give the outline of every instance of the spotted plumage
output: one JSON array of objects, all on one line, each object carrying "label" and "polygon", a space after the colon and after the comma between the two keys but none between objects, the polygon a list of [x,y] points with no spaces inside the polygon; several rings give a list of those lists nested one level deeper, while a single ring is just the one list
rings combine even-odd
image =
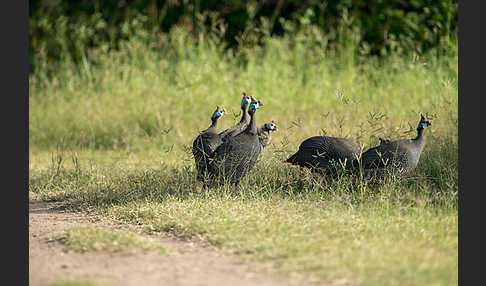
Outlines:
[{"label": "spotted plumage", "polygon": [[303,167],[309,168],[314,171],[320,172],[326,175],[332,176],[336,174],[338,169],[342,169],[342,166],[347,166],[359,155],[360,147],[350,139],[325,136],[314,136],[303,141],[300,145],[298,151],[287,159],[286,162]]},{"label": "spotted plumage", "polygon": [[236,186],[240,181],[254,166],[263,148],[260,143],[257,131],[255,114],[257,109],[259,108],[259,103],[253,99],[249,107],[250,122],[243,131],[233,136],[226,137],[226,140],[214,151],[214,160],[211,166],[211,172],[215,180],[220,183],[226,181]]},{"label": "spotted plumage", "polygon": [[405,175],[409,173],[415,169],[419,161],[420,157],[425,145],[425,137],[423,133],[425,128],[431,125],[431,122],[422,115],[417,128],[417,136],[412,139],[406,139],[393,141],[387,140],[381,140],[380,145],[369,149],[362,154],[360,158],[355,159],[352,165],[355,170],[359,170],[360,160],[363,172],[364,178],[371,178],[373,177],[382,178],[390,174]]},{"label": "spotted plumage", "polygon": [[218,119],[225,115],[225,110],[218,105],[217,108],[214,112],[211,118],[211,125],[205,130],[200,132],[193,142],[193,147],[192,152],[194,157],[197,173],[197,179],[203,181],[206,176],[207,178],[208,172],[209,164],[214,152],[218,146],[222,144],[221,136],[217,132],[217,127]]}]

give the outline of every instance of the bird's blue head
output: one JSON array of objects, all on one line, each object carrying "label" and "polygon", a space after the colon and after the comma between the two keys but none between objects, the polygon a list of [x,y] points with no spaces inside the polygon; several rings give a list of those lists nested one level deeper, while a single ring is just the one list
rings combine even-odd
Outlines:
[{"label": "bird's blue head", "polygon": [[216,119],[221,117],[224,116],[225,112],[224,108],[222,108],[219,106],[217,106],[217,108],[214,112],[212,116],[212,119]]},{"label": "bird's blue head", "polygon": [[430,121],[426,119],[426,117],[425,116],[421,114],[421,120],[419,122],[417,129],[423,129],[427,128],[427,127],[432,125]]},{"label": "bird's blue head", "polygon": [[247,105],[251,103],[252,99],[250,96],[248,96],[246,92],[243,92],[243,97],[241,102],[241,106],[242,108],[246,108]]},{"label": "bird's blue head", "polygon": [[265,123],[264,125],[264,129],[268,131],[275,131],[277,130],[277,126],[274,122],[273,120],[271,123]]},{"label": "bird's blue head", "polygon": [[252,100],[250,104],[249,109],[248,111],[251,112],[255,112],[256,110],[257,109],[261,107],[262,105],[263,107],[263,103],[260,101],[258,100],[257,102],[252,96],[251,98]]}]

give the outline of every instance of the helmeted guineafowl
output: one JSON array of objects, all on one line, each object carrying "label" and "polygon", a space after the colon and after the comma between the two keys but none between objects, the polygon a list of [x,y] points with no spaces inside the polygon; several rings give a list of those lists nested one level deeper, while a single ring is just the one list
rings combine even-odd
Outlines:
[{"label": "helmeted guineafowl", "polygon": [[253,99],[249,106],[250,121],[246,128],[241,132],[233,136],[226,137],[227,139],[214,151],[214,159],[211,165],[211,172],[215,179],[220,183],[225,180],[234,185],[238,185],[240,181],[254,166],[263,148],[260,143],[257,131],[255,114],[261,103],[256,101]]},{"label": "helmeted guineafowl", "polygon": [[356,172],[359,172],[360,159],[363,172],[363,176],[366,180],[373,177],[382,178],[393,173],[397,175],[404,175],[409,173],[416,168],[425,144],[425,136],[423,135],[424,129],[431,125],[431,122],[424,116],[422,114],[417,129],[417,136],[412,139],[406,139],[393,141],[387,140],[381,140],[380,145],[369,149],[362,154],[361,157],[354,160],[352,165]]},{"label": "helmeted guineafowl", "polygon": [[203,180],[206,175],[208,170],[209,160],[212,156],[216,148],[222,143],[221,138],[216,129],[218,121],[220,117],[224,116],[225,110],[218,105],[217,108],[214,112],[211,118],[212,124],[205,130],[200,132],[193,142],[193,147],[192,152],[194,156],[197,173],[197,180]]},{"label": "helmeted guineafowl", "polygon": [[257,131],[260,143],[262,145],[263,149],[271,143],[271,132],[273,132],[277,131],[278,127],[273,120],[272,122],[263,124],[261,127],[259,127]]},{"label": "helmeted guineafowl", "polygon": [[248,105],[249,105],[252,100],[252,97],[250,96],[245,92],[243,92],[243,97],[241,101],[241,104],[242,116],[239,122],[235,125],[219,133],[222,138],[223,138],[228,135],[231,136],[236,134],[244,130],[248,124],[250,119],[247,110]]},{"label": "helmeted guineafowl", "polygon": [[347,168],[360,152],[360,147],[350,139],[325,136],[313,136],[303,141],[300,145],[298,151],[287,159],[286,162],[303,167],[309,168],[313,171],[332,177],[336,175],[338,169]]}]

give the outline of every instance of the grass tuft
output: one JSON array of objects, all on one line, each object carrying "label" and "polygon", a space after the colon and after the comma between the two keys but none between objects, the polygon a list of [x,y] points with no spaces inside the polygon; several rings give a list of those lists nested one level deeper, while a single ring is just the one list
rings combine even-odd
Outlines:
[{"label": "grass tuft", "polygon": [[111,230],[100,227],[74,227],[67,230],[60,234],[56,235],[53,239],[60,242],[65,245],[66,251],[80,252],[95,251],[126,252],[132,252],[137,250],[148,251],[156,251],[160,253],[166,254],[167,250],[162,246],[136,236],[127,232],[119,230]]}]

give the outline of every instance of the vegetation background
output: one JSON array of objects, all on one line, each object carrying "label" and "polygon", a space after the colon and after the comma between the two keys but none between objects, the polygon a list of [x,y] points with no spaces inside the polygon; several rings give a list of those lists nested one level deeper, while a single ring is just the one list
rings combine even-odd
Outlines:
[{"label": "vegetation background", "polygon": [[[258,44],[262,45],[267,32],[270,36],[280,36],[312,24],[326,35],[326,50],[339,51],[350,38],[359,37],[355,41],[360,55],[377,55],[382,56],[392,53],[413,53],[422,54],[433,48],[438,56],[453,52],[457,49],[458,1],[441,1],[423,0],[405,1],[395,0],[389,1],[377,0],[365,1],[361,0],[329,1],[289,1],[279,0],[257,1],[224,0],[220,1],[178,0],[97,1],[93,0],[70,1],[62,0],[38,0],[29,2],[29,46],[31,71],[34,71],[35,55],[44,47],[47,57],[56,62],[69,55],[76,62],[82,62],[84,48],[100,47],[107,42],[110,48],[117,48],[120,41],[128,38],[125,24],[142,15],[146,16],[141,28],[147,31],[156,31],[166,33],[176,26],[182,26],[195,36],[211,28],[223,29],[221,33],[222,43],[226,49]],[[47,23],[66,22],[64,39],[56,38],[52,27]]]},{"label": "vegetation background", "polygon": [[[29,2],[29,199],[61,199],[71,210],[88,210],[129,223],[143,224],[149,232],[170,232],[186,239],[202,239],[247,258],[268,262],[275,271],[295,275],[310,275],[319,280],[337,284],[394,285],[457,285],[457,218],[458,186],[457,155],[458,148],[457,93],[457,1],[235,1],[77,1],[44,0]],[[320,134],[352,138],[365,149],[378,143],[378,136],[393,139],[413,137],[420,112],[427,113],[434,124],[426,130],[427,143],[416,171],[407,178],[393,178],[379,185],[361,182],[356,186],[347,175],[330,182],[306,171],[282,163],[305,138]],[[190,150],[194,137],[209,125],[209,118],[217,104],[231,112],[221,120],[221,130],[237,122],[242,90],[265,103],[257,114],[258,125],[274,119],[280,127],[254,169],[244,179],[238,192],[225,186],[206,192],[195,179],[193,159]]]}]

